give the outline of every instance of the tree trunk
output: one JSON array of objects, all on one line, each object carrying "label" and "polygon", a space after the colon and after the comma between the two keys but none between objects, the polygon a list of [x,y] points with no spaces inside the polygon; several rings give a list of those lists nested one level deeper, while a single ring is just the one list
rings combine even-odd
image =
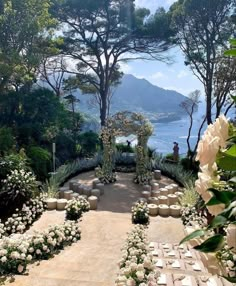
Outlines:
[{"label": "tree trunk", "polygon": [[102,127],[105,126],[106,122],[107,110],[107,95],[104,91],[102,94],[101,92],[101,101],[100,116],[101,125]]},{"label": "tree trunk", "polygon": [[[211,100],[212,94],[212,87],[210,86],[207,86],[206,89],[206,113],[207,125],[212,124],[212,98]],[[209,83],[207,84],[209,85]]]}]

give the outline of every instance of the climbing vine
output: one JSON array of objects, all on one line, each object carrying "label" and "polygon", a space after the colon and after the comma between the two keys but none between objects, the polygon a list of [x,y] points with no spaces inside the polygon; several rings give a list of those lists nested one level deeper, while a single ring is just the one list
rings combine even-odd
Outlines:
[{"label": "climbing vine", "polygon": [[107,120],[106,125],[101,132],[101,137],[103,144],[103,162],[102,167],[98,169],[96,174],[99,179],[104,183],[113,183],[116,179],[115,173],[114,171],[115,163],[114,159],[115,155],[115,138],[118,136],[127,136],[131,134],[137,135],[138,142],[136,148],[136,172],[134,180],[135,183],[142,184],[148,183],[151,179],[151,172],[149,168],[150,163],[148,158],[147,145],[148,139],[151,135],[153,131],[153,128],[150,122],[143,115],[126,111],[124,112],[120,112],[116,114]]}]

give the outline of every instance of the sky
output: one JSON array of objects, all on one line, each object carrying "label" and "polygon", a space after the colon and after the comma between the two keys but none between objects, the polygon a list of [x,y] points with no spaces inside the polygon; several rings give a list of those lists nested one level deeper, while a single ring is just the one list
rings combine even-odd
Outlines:
[{"label": "sky", "polygon": [[[184,57],[181,51],[176,48],[171,50],[168,54],[171,56],[174,63],[170,64],[163,63],[158,61],[149,61],[137,60],[122,64],[122,69],[124,73],[132,74],[138,78],[143,78],[149,81],[153,84],[166,89],[175,90],[181,93],[186,96],[191,92],[198,89],[202,92],[202,98],[204,97],[203,92],[203,87],[200,81],[194,76],[189,68],[184,65]],[[161,6],[168,10],[169,6],[175,2],[175,0],[135,0],[136,7],[144,7],[150,9],[153,13],[159,7]]]}]

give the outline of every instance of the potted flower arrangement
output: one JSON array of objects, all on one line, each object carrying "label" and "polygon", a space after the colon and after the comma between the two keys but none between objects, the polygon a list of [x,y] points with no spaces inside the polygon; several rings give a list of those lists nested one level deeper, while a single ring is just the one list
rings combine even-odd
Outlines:
[{"label": "potted flower arrangement", "polygon": [[142,201],[137,201],[133,206],[131,210],[132,212],[132,223],[135,224],[140,224],[147,225],[149,222],[149,210],[148,205],[147,203]]},{"label": "potted flower arrangement", "polygon": [[81,217],[83,213],[89,211],[90,207],[90,205],[88,201],[83,197],[77,197],[79,198],[74,198],[68,202],[68,203],[65,208],[66,210],[66,218],[69,220],[77,220]]}]

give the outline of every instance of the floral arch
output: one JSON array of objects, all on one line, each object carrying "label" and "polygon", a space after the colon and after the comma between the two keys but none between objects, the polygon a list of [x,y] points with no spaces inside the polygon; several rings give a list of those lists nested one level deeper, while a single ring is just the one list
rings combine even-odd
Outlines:
[{"label": "floral arch", "polygon": [[118,136],[127,136],[132,134],[136,134],[138,142],[136,148],[136,172],[135,176],[134,181],[141,184],[146,183],[151,179],[151,173],[149,169],[149,161],[147,149],[147,143],[149,138],[152,134],[153,128],[150,122],[144,116],[140,114],[127,111],[117,113],[113,116],[107,119],[106,126],[102,128],[101,137],[103,145],[103,162],[102,167],[98,170],[97,175],[100,180],[104,183],[110,183],[116,180],[114,169],[115,161],[114,163],[115,147],[115,138]]}]

